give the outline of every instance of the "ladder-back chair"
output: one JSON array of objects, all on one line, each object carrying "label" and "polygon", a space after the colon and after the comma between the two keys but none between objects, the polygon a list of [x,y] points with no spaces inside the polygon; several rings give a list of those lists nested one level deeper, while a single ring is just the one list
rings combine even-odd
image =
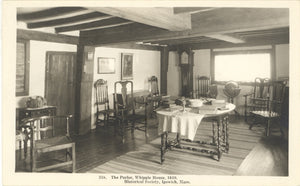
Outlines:
[{"label": "ladder-back chair", "polygon": [[[108,88],[107,81],[106,81],[102,79],[99,79],[94,83],[96,100],[95,104],[97,108],[96,117],[96,122],[97,126],[100,126],[101,123],[104,122],[104,126],[108,126],[108,122],[113,118],[112,114],[114,114],[114,110],[112,109],[110,109],[109,105]],[[103,119],[101,118],[102,116],[103,118]]]}]

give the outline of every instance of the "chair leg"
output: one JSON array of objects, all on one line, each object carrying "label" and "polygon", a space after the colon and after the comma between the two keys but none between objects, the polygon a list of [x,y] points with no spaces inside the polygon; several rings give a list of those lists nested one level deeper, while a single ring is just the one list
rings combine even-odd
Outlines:
[{"label": "chair leg", "polygon": [[252,130],[253,124],[251,123],[249,127],[249,130]]},{"label": "chair leg", "polygon": [[271,119],[268,119],[266,129],[266,136],[268,137],[270,134],[270,129]]},{"label": "chair leg", "polygon": [[132,123],[131,129],[131,133],[134,134],[135,126],[135,120],[133,120]]},{"label": "chair leg", "polygon": [[216,142],[215,138],[216,140],[215,131],[215,123],[216,122],[212,121],[212,131],[213,135],[212,138],[212,142],[215,143]]},{"label": "chair leg", "polygon": [[146,118],[145,123],[145,133],[146,143],[150,142],[149,141],[148,127],[148,123]]},{"label": "chair leg", "polygon": [[104,117],[104,124],[107,129],[108,126],[108,114],[105,114]]},{"label": "chair leg", "polygon": [[[257,121],[255,117],[254,118],[252,122],[250,122],[249,130],[250,129],[251,130],[253,126]],[[253,117],[253,116],[252,115],[252,117]],[[247,120],[248,120],[248,119],[247,118]]]},{"label": "chair leg", "polygon": [[125,122],[126,121],[122,120],[121,127],[121,131],[122,143],[125,143],[125,139],[124,137],[125,133],[124,135],[125,131],[125,125],[124,127],[125,123]]},{"label": "chair leg", "polygon": [[[67,150],[66,148],[66,156],[65,154],[66,161],[70,161],[68,160],[72,158],[69,147]],[[69,159],[69,157],[70,157],[70,158]]]},{"label": "chair leg", "polygon": [[114,136],[116,136],[117,132],[117,127],[120,126],[120,119],[115,119],[118,120],[114,122]]},{"label": "chair leg", "polygon": [[75,153],[76,155],[75,147],[75,143],[73,143],[72,146],[72,172],[75,173],[76,171],[76,160]]},{"label": "chair leg", "polygon": [[19,159],[22,159],[22,140],[20,140],[19,143]]},{"label": "chair leg", "polygon": [[36,172],[36,163],[37,153],[34,149],[31,156],[31,172]]}]

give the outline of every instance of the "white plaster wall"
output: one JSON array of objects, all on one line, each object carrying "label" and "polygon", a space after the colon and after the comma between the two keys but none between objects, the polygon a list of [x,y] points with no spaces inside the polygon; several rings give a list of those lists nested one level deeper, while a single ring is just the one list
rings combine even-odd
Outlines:
[{"label": "white plaster wall", "polygon": [[[44,89],[45,91],[45,76],[46,56],[46,52],[49,51],[56,51],[75,52],[77,51],[77,47],[76,45],[64,44],[49,42],[39,41],[35,41],[31,40],[30,43],[30,64],[29,91],[29,96],[44,96],[45,94]],[[16,107],[24,107],[25,105],[25,99],[23,98],[29,97],[27,96],[22,96],[20,97],[16,97]]]},{"label": "white plaster wall", "polygon": [[202,50],[195,50],[194,53],[194,66],[193,71],[194,69],[194,76],[193,87],[195,91],[197,88],[197,77],[200,76],[210,76],[210,61],[211,56],[210,49],[204,49]]},{"label": "white plaster wall", "polygon": [[[121,53],[133,53],[133,77],[134,91],[140,91],[149,89],[149,85],[148,80],[151,76],[155,76],[158,78],[159,90],[161,90],[160,87],[160,52],[158,51],[139,50],[129,49],[123,49],[103,47],[95,47],[94,64],[94,82],[99,79],[103,79],[108,81],[108,90],[109,96],[110,108],[113,108],[113,97],[112,95],[114,91],[114,83],[121,80]],[[116,69],[114,74],[97,74],[97,63],[98,57],[104,57],[115,58],[115,65]],[[95,102],[95,91],[93,88],[92,95],[92,118],[91,127],[92,129],[96,127],[95,122],[95,118],[96,108],[94,104]]]}]

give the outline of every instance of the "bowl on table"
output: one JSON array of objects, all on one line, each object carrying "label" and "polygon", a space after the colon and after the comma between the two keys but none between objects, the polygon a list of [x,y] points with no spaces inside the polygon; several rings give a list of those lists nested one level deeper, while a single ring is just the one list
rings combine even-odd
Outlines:
[{"label": "bowl on table", "polygon": [[189,99],[189,106],[192,107],[201,107],[203,104],[203,100],[197,99]]}]

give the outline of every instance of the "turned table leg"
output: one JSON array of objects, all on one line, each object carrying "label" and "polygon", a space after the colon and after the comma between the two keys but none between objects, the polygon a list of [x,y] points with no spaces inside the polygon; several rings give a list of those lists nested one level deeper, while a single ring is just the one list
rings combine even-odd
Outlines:
[{"label": "turned table leg", "polygon": [[166,148],[166,139],[167,141],[166,136],[167,135],[165,131],[164,133],[161,134],[161,164],[163,164],[163,163],[165,159],[164,160],[164,155]]},{"label": "turned table leg", "polygon": [[221,143],[220,145],[221,139],[220,140],[221,136],[221,132],[220,128],[221,118],[220,116],[217,121],[217,151],[218,161],[220,161],[222,151],[221,150]]}]

